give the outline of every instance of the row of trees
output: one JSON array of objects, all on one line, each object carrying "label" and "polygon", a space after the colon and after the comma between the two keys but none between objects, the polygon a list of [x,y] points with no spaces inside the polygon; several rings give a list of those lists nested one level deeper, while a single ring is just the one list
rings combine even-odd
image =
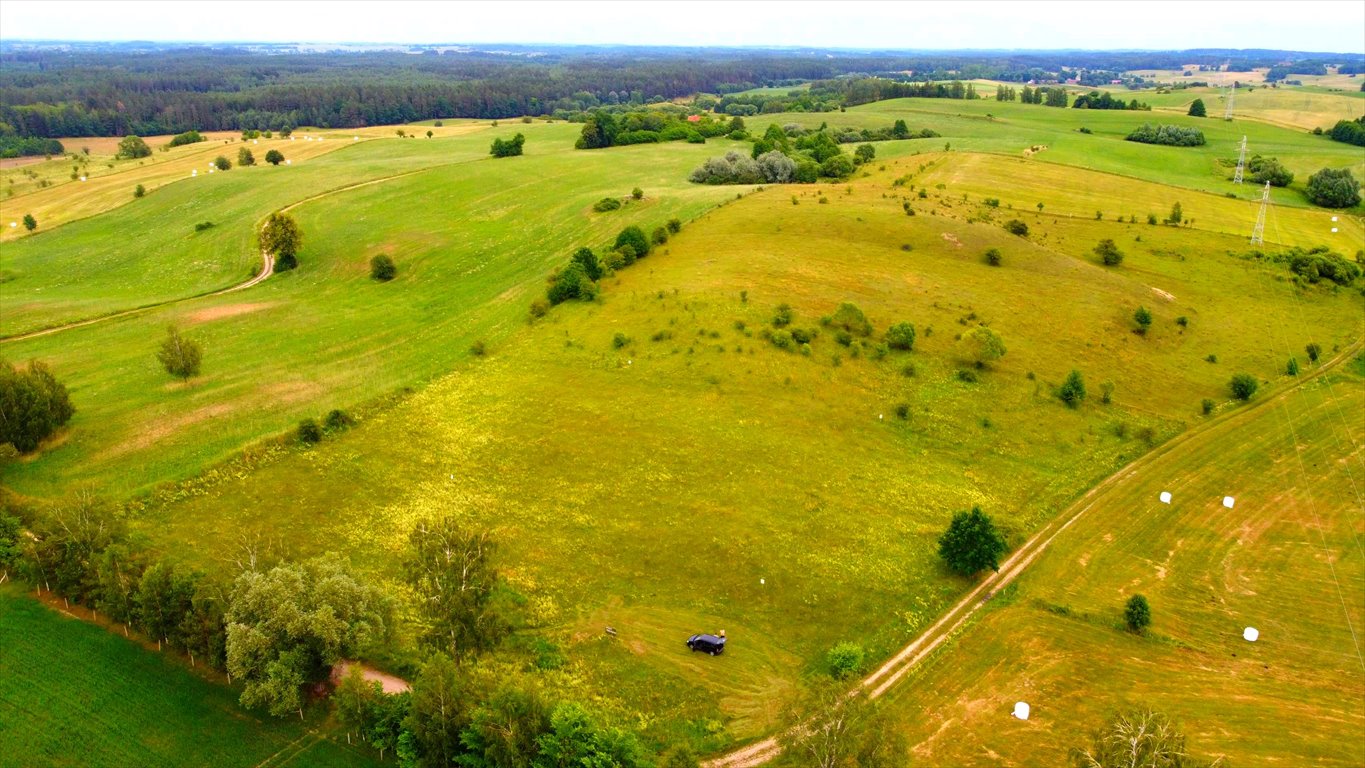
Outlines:
[{"label": "row of trees", "polygon": [[1134,111],[1143,110],[1150,111],[1150,105],[1138,102],[1135,98],[1126,102],[1121,98],[1117,98],[1106,92],[1091,91],[1090,93],[1078,96],[1072,105],[1075,109],[1130,110]]},{"label": "row of trees", "polygon": [[1365,146],[1365,116],[1352,120],[1344,119],[1337,122],[1328,133],[1332,140],[1352,144],[1358,146]]},{"label": "row of trees", "polygon": [[517,133],[513,138],[504,140],[500,138],[495,138],[491,146],[490,153],[493,157],[498,158],[517,156],[522,155],[525,142],[525,138],[523,134]]},{"label": "row of trees", "polygon": [[[647,236],[642,228],[635,225],[627,226],[619,232],[611,248],[601,255],[586,247],[579,248],[565,267],[550,275],[547,281],[546,298],[549,305],[556,305],[572,299],[591,301],[598,295],[600,279],[634,263],[648,255],[655,246],[666,244],[671,235],[681,231],[682,222],[674,217],[664,226],[657,227]],[[534,303],[532,309],[533,316],[544,314],[544,308]]]},{"label": "row of trees", "polygon": [[743,131],[743,119],[736,117],[730,120],[718,119],[710,115],[689,116],[685,110],[669,111],[660,110],[634,111],[617,114],[607,110],[596,110],[585,117],[582,131],[575,145],[579,149],[595,149],[625,145],[674,141],[687,141],[691,143],[704,143],[705,139]]}]

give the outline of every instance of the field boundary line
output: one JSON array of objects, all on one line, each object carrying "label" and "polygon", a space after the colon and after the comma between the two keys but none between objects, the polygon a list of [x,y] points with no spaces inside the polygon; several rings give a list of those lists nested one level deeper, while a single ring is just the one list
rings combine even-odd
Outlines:
[{"label": "field boundary line", "polygon": [[[878,698],[898,683],[922,660],[949,640],[996,592],[1012,583],[1039,556],[1044,553],[1053,540],[1095,506],[1099,496],[1115,485],[1131,477],[1151,463],[1219,429],[1235,429],[1255,418],[1299,389],[1343,364],[1365,349],[1365,339],[1359,339],[1311,374],[1300,378],[1272,396],[1194,427],[1129,463],[1094,486],[1016,550],[1001,567],[956,602],[942,617],[850,691],[849,696],[865,691],[869,699]],[[752,768],[776,758],[783,750],[778,736],[772,736],[703,763],[703,768]]]}]

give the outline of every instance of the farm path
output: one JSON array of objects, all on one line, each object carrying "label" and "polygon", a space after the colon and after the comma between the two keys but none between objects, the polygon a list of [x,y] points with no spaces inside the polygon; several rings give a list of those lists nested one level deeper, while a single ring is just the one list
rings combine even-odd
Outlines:
[{"label": "farm path", "polygon": [[[259,273],[245,281],[231,286],[206,293],[167,300],[109,314],[16,335],[0,338],[0,344],[34,338],[131,316],[152,310],[195,300],[214,297],[250,288],[262,283],[273,274],[274,256],[262,250],[262,268]],[[329,196],[376,184],[383,183],[451,164],[440,164],[351,184],[324,191],[296,201],[281,209],[279,213],[285,213],[301,205]]]},{"label": "farm path", "polygon": [[[1046,550],[1053,540],[1106,498],[1108,492],[1174,452],[1192,449],[1209,440],[1223,439],[1229,430],[1238,429],[1257,418],[1272,413],[1270,406],[1280,403],[1293,392],[1351,359],[1365,348],[1365,340],[1358,340],[1331,360],[1276,394],[1189,430],[1130,463],[1092,488],[1013,553],[1002,565],[956,603],[936,622],[889,660],[861,681],[848,695],[865,693],[871,700],[881,696],[902,680],[920,662],[962,630],[970,618],[990,601],[993,595],[1011,583]],[[782,751],[780,736],[773,736],[704,763],[702,768],[753,768],[775,759]]]}]

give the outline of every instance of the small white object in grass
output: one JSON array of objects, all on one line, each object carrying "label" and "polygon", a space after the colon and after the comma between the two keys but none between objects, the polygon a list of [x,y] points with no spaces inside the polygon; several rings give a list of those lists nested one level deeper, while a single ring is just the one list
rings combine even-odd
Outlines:
[{"label": "small white object in grass", "polygon": [[1335,223],[1336,222],[1338,221],[1338,217],[1336,216],[1332,216],[1331,219],[1331,221]]},{"label": "small white object in grass", "polygon": [[1230,509],[1234,507],[1234,498],[1230,496],[1224,496],[1222,502],[1223,506]]},{"label": "small white object in grass", "polygon": [[353,141],[358,141],[359,139],[359,137],[358,136],[354,136],[353,139]]},{"label": "small white object in grass", "polygon": [[765,586],[766,582],[764,578],[760,578],[760,584]]},{"label": "small white object in grass", "polygon": [[290,165],[292,164],[292,160],[288,159],[286,159],[285,163],[286,165]]},{"label": "small white object in grass", "polygon": [[253,140],[253,145],[255,145],[259,143],[258,140]]},{"label": "small white object in grass", "polygon": [[290,137],[289,136],[291,142],[295,140],[295,137],[291,136]]},{"label": "small white object in grass", "polygon": [[1336,227],[1334,227],[1330,229],[1332,233],[1338,233],[1338,228]]},{"label": "small white object in grass", "polygon": [[195,170],[192,170],[192,177],[196,177],[197,175],[197,169],[193,169]]},{"label": "small white object in grass", "polygon": [[1171,492],[1166,491],[1161,492],[1159,497],[1161,502],[1167,504],[1171,503],[1172,496]]},{"label": "small white object in grass", "polygon": [[883,420],[883,414],[879,414],[879,420]]},{"label": "small white object in grass", "polygon": [[1243,638],[1249,642],[1257,642],[1259,635],[1259,630],[1253,627],[1246,627],[1243,632]]},{"label": "small white object in grass", "polygon": [[80,179],[81,182],[85,182],[87,179],[87,177],[85,176],[81,176]]},{"label": "small white object in grass", "polygon": [[1027,702],[1020,701],[1015,704],[1013,712],[1013,716],[1021,720],[1028,720],[1030,715],[1030,706]]}]

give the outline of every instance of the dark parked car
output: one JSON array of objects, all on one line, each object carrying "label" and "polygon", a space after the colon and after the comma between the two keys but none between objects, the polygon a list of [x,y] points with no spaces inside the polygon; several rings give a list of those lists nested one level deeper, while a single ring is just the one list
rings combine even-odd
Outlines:
[{"label": "dark parked car", "polygon": [[708,653],[714,656],[723,653],[725,649],[726,639],[724,636],[719,636],[707,634],[697,634],[690,637],[686,642],[687,647],[691,650],[695,652],[699,651]]}]

